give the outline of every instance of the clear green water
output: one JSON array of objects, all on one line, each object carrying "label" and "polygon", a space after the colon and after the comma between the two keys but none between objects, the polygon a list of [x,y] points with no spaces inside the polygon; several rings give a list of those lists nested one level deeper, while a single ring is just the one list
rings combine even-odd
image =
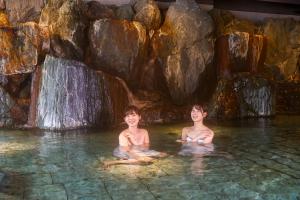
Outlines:
[{"label": "clear green water", "polygon": [[180,149],[180,144],[175,142],[182,128],[189,124],[182,124],[147,127],[150,133],[152,149],[168,152],[171,156],[157,161],[153,164],[144,166],[132,165],[114,166],[107,170],[101,169],[101,159],[112,159],[112,151],[117,145],[118,130],[104,132],[92,130],[81,130],[66,132],[30,131],[0,130],[0,199],[6,200],[13,199],[51,199],[55,200],[66,199],[70,200],[81,199],[87,200],[98,199],[137,199],[141,200],[154,199],[290,199],[300,199],[300,117],[293,117],[280,117],[270,120],[255,120],[236,122],[210,123],[209,125],[215,132],[214,143],[217,151],[225,151],[232,155],[234,159],[228,159],[224,157],[210,157],[198,158],[177,156],[177,153]]}]

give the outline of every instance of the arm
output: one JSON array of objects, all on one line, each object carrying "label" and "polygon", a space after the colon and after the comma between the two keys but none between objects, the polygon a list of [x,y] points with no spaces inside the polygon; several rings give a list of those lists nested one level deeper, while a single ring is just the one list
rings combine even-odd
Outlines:
[{"label": "arm", "polygon": [[189,128],[186,127],[182,129],[181,138],[182,139],[177,139],[176,142],[182,142],[180,143],[185,142],[186,142],[188,130],[187,129]]},{"label": "arm", "polygon": [[148,132],[149,131],[145,130],[144,137],[144,141],[143,145],[146,150],[148,150],[150,145],[150,141]]},{"label": "arm", "polygon": [[124,151],[129,152],[131,148],[130,147],[131,144],[127,137],[123,134],[125,133],[123,131],[119,136],[119,142],[120,150]]}]

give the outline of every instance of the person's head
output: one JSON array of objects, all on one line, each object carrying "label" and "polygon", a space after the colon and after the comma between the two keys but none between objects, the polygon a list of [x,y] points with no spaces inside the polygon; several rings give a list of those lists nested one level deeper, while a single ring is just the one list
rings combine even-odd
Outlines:
[{"label": "person's head", "polygon": [[207,107],[201,104],[194,104],[192,107],[191,113],[191,117],[194,122],[203,121],[203,120],[207,115]]},{"label": "person's head", "polygon": [[124,116],[124,120],[129,127],[133,127],[137,126],[141,118],[140,112],[138,108],[135,106],[131,105],[129,106],[125,109]]}]

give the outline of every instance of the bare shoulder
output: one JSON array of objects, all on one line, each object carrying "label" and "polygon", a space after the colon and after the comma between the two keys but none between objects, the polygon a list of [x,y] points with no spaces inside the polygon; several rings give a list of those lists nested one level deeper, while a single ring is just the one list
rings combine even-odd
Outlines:
[{"label": "bare shoulder", "polygon": [[119,135],[119,137],[122,136],[126,136],[128,134],[128,130],[126,129],[122,131]]},{"label": "bare shoulder", "polygon": [[214,135],[214,131],[211,129],[207,127],[206,128],[207,132],[210,134]]},{"label": "bare shoulder", "polygon": [[187,133],[191,131],[191,127],[185,127],[182,129],[182,133]]},{"label": "bare shoulder", "polygon": [[139,132],[143,134],[148,135],[148,131],[145,129],[139,129]]}]

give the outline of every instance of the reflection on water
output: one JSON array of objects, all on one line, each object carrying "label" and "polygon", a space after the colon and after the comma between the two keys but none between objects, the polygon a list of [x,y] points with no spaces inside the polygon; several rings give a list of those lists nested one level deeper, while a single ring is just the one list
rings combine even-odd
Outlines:
[{"label": "reflection on water", "polygon": [[118,144],[118,136],[119,130],[106,132],[95,130],[81,130],[65,132],[0,130],[0,199],[145,199],[295,199],[300,198],[300,117],[286,117],[282,116],[274,119],[262,120],[253,120],[234,122],[212,122],[208,125],[215,131],[214,146],[209,147],[187,146],[174,142],[180,135],[182,128],[188,124],[165,125],[148,127],[151,140],[151,149],[170,153],[168,158],[156,160],[152,165],[126,165],[114,166],[107,170],[101,168],[101,161],[108,159],[114,159],[111,152]]}]

